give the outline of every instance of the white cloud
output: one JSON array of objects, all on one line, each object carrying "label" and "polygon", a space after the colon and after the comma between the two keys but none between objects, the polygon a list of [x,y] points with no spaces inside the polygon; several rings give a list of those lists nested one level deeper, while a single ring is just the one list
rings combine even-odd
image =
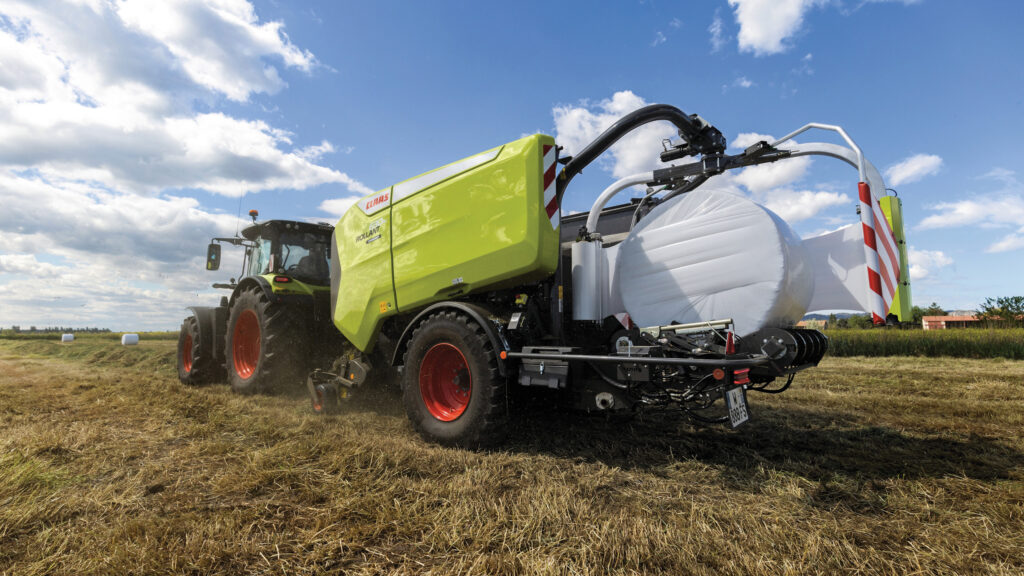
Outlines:
[{"label": "white cloud", "polygon": [[[728,0],[729,4],[734,10],[736,21],[739,25],[738,42],[740,52],[751,52],[758,57],[786,52],[791,46],[787,41],[798,35],[803,27],[805,15],[811,8],[829,5],[838,6],[843,16],[848,15],[869,3],[899,3],[905,5],[917,4],[921,0],[861,0],[860,4],[851,10],[845,8],[842,2],[831,0]],[[793,72],[812,74],[808,61],[804,61],[803,67]]]},{"label": "white cloud", "polygon": [[683,23],[679,18],[674,18],[669,22],[669,26],[674,29],[678,29],[682,27]]},{"label": "white cloud", "polygon": [[1024,249],[1024,186],[1017,179],[1013,171],[1001,168],[996,168],[980,178],[1001,182],[1002,189],[988,194],[978,195],[970,199],[953,202],[943,202],[928,208],[936,213],[927,217],[918,224],[917,229],[931,229],[970,226],[989,229],[1016,229],[987,247],[986,252],[995,253]]},{"label": "white cloud", "polygon": [[742,150],[761,141],[770,142],[774,141],[776,139],[771,135],[762,134],[751,132],[747,133],[739,133],[735,138],[730,141],[730,148],[734,150]]},{"label": "white cloud", "polygon": [[999,167],[996,167],[980,177],[983,179],[989,179],[998,181],[1009,187],[1020,187],[1019,181],[1017,181],[1015,172],[1011,170]]},{"label": "white cloud", "polygon": [[707,30],[709,31],[710,37],[709,41],[712,47],[711,53],[716,53],[724,47],[728,40],[724,35],[723,26],[723,22],[718,9],[716,9],[713,19]]},{"label": "white cloud", "polygon": [[783,188],[779,188],[761,196],[761,203],[788,222],[792,223],[811,218],[832,207],[852,204],[850,197],[846,194],[827,191],[815,191],[803,190],[799,191]]},{"label": "white cloud", "polygon": [[1012,226],[1017,227],[1024,223],[1024,198],[1019,195],[1008,195],[1000,197],[978,197],[973,199],[940,203],[930,208],[938,213],[927,217],[918,225],[919,229],[945,228],[979,224],[991,227]]},{"label": "white cloud", "polygon": [[202,210],[195,198],[167,196],[146,197],[116,192],[85,184],[52,184],[41,178],[0,174],[0,203],[5,208],[0,214],[0,229],[8,232],[0,237],[0,251],[23,252],[34,244],[51,253],[65,255],[72,261],[106,262],[112,266],[127,264],[135,271],[152,266],[155,270],[168,263],[181,263],[199,253],[209,237],[233,233],[237,221],[235,215],[213,214]]},{"label": "white cloud", "polygon": [[[178,190],[198,189],[227,196],[272,189],[301,189],[335,183],[357,195],[371,190],[348,175],[318,163],[335,148],[329,141],[301,147],[293,145],[294,135],[262,121],[235,117],[221,110],[225,99],[244,102],[254,94],[271,94],[287,87],[279,72],[287,68],[307,72],[317,67],[315,56],[291,43],[279,22],[261,22],[246,0],[183,0],[158,3],[139,0],[74,2],[8,0],[0,4],[0,221],[0,323],[44,323],[52,311],[69,324],[145,329],[178,326],[185,305],[198,303],[197,288],[210,284],[201,263],[208,238],[233,234],[238,223],[233,215],[212,213]],[[225,269],[241,261],[226,252]]]},{"label": "white cloud", "polygon": [[[737,173],[735,177],[737,182],[755,194],[764,193],[774,188],[788,186],[799,181],[804,178],[812,163],[812,158],[804,156],[772,163],[748,167]],[[761,141],[772,142],[776,139],[771,135],[752,133],[740,133],[732,142],[732,149],[742,150]],[[780,147],[784,148],[794,146],[796,141],[788,141]]]},{"label": "white cloud", "polygon": [[[81,103],[85,89],[66,82],[54,88],[52,79],[62,77],[66,71],[52,67],[53,58],[26,43],[18,42],[12,53],[22,56],[22,62],[37,62],[36,73],[47,77],[50,85],[36,83],[23,90],[0,90],[0,129],[5,135],[0,141],[0,169],[32,169],[62,179],[100,181],[115,189],[150,193],[169,188],[199,188],[226,195],[240,195],[243,190],[254,191],[282,188],[301,189],[327,183],[339,183],[359,193],[364,187],[346,174],[316,164],[309,148],[289,152],[290,135],[259,121],[246,121],[218,113],[198,114],[165,106],[166,95],[132,81],[123,84],[123,91],[108,87]],[[11,42],[11,36],[0,29],[0,42]],[[121,94],[130,92],[136,95],[130,98]],[[75,76],[71,69],[66,77]],[[112,94],[112,103],[105,99]]]},{"label": "white cloud", "polygon": [[116,7],[117,14],[128,29],[154,38],[176,57],[189,77],[198,84],[223,94],[232,100],[245,101],[252,92],[274,93],[285,86],[276,69],[265,62],[264,57],[273,57],[287,66],[309,71],[316,61],[312,54],[293,45],[284,33],[280,22],[259,22],[253,6],[246,0],[180,0],[168,2],[154,2],[150,0],[122,0]]},{"label": "white cloud", "polygon": [[319,210],[337,218],[339,218],[353,205],[360,199],[360,196],[350,196],[346,197],[327,199],[318,206]]},{"label": "white cloud", "polygon": [[667,40],[666,36],[660,31],[657,31],[654,39],[651,43],[651,47],[655,47],[666,42]]},{"label": "white cloud", "polygon": [[990,245],[986,250],[987,252],[996,253],[1024,249],[1024,233],[1010,234]]},{"label": "white cloud", "polygon": [[893,187],[918,181],[939,171],[943,163],[942,157],[931,154],[917,154],[889,167],[885,171],[885,176],[888,184]]},{"label": "white cloud", "polygon": [[736,181],[754,193],[762,193],[778,187],[789,185],[803,179],[811,163],[810,157],[798,157],[761,165],[745,168],[736,174]]},{"label": "white cloud", "polygon": [[[202,269],[206,242],[213,236],[232,236],[238,223],[234,216],[204,212],[195,199],[175,197],[154,198],[118,193],[82,184],[55,186],[37,177],[0,176],[0,231],[0,279],[0,297],[6,303],[0,311],[0,324],[30,324],[89,325],[128,330],[165,329],[176,326],[184,315],[184,307],[210,301],[212,295],[200,300],[199,292],[206,294],[212,278]],[[225,253],[225,275],[236,272],[240,261],[240,255]]]},{"label": "white cloud", "polygon": [[936,270],[953,264],[953,260],[942,251],[918,250],[911,246],[909,246],[907,255],[910,268],[910,277],[912,281],[917,280],[921,280],[929,276]]},{"label": "white cloud", "polygon": [[744,76],[740,76],[735,79],[732,86],[746,89],[757,85],[755,83]]},{"label": "white cloud", "polygon": [[307,161],[316,161],[324,155],[335,152],[335,148],[330,142],[323,140],[320,144],[306,147],[295,151],[295,155]]},{"label": "white cloud", "polygon": [[39,261],[34,254],[0,254],[0,274],[15,274],[30,275],[37,278],[44,278],[49,279],[59,277],[62,267],[49,263]]},{"label": "white cloud", "polygon": [[729,5],[734,8],[736,20],[740,27],[738,35],[739,48],[741,52],[753,52],[756,57],[780,53],[788,49],[785,41],[798,33],[803,23],[804,14],[812,7],[824,4],[826,0],[729,0]]},{"label": "white cloud", "polygon": [[[622,116],[648,104],[644,99],[629,91],[621,91],[591,107],[585,102],[577,106],[558,106],[553,109],[557,143],[565,147],[565,155],[575,155]],[[663,140],[677,137],[677,130],[669,122],[656,122],[645,125],[630,133],[613,146],[599,162],[602,167],[610,172],[616,179],[663,166],[659,158]]]},{"label": "white cloud", "polygon": [[813,57],[813,53],[807,53],[800,61],[800,66],[791,70],[792,73],[799,76],[803,75],[812,76],[816,70],[812,67]]}]

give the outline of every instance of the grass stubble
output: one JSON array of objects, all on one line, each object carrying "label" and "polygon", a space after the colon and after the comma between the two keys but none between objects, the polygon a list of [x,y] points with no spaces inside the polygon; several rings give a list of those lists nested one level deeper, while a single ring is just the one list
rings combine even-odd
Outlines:
[{"label": "grass stubble", "polygon": [[160,341],[125,349],[110,341],[82,339],[69,346],[45,341],[0,341],[0,575],[75,574],[732,574],[1024,574],[1024,400],[1024,361],[910,358],[828,358],[781,396],[749,394],[754,421],[738,430],[690,425],[673,417],[647,416],[625,423],[561,413],[535,401],[516,411],[511,440],[498,451],[465,451],[426,444],[411,431],[394,390],[360,391],[337,418],[315,418],[302,396],[235,396],[223,385],[187,389],[173,374],[174,342]]}]

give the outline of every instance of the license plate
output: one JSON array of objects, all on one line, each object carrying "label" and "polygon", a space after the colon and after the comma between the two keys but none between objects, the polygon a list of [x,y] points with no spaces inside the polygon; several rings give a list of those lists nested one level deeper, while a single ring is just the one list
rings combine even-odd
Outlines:
[{"label": "license plate", "polygon": [[725,397],[728,409],[731,426],[735,428],[748,421],[750,418],[746,403],[745,390],[742,386],[738,386],[725,391]]}]

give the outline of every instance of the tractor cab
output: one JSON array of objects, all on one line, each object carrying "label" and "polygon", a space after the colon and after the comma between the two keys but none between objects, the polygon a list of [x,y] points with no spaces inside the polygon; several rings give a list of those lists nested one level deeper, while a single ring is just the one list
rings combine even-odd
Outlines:
[{"label": "tractor cab", "polygon": [[308,284],[322,286],[329,285],[329,267],[332,227],[328,225],[280,220],[271,220],[248,227],[241,232],[242,236],[251,243],[247,250],[245,276],[260,276],[269,274],[284,275]]},{"label": "tractor cab", "polygon": [[[323,223],[316,224],[284,220],[272,220],[256,223],[253,210],[254,224],[241,231],[241,237],[213,238],[207,252],[206,270],[219,270],[222,242],[245,247],[241,277],[269,276],[288,277],[283,281],[296,280],[308,285],[317,286],[329,286],[329,264],[333,227]],[[233,279],[230,284],[213,284],[215,288],[234,289],[237,285]]]}]

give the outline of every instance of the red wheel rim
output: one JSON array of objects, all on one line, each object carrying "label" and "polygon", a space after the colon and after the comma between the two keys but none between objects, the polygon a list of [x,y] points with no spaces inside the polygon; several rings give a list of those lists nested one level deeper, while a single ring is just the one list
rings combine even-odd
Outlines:
[{"label": "red wheel rim", "polygon": [[186,334],[183,346],[182,357],[182,365],[186,373],[191,373],[193,362],[192,350],[193,346],[193,340],[191,334]]},{"label": "red wheel rim", "polygon": [[259,361],[261,336],[258,318],[253,310],[243,310],[239,316],[234,328],[232,342],[233,363],[237,374],[244,379],[251,377],[257,368]]},{"label": "red wheel rim", "polygon": [[430,348],[425,355],[420,366],[419,381],[420,390],[425,406],[432,416],[439,420],[447,422],[457,419],[465,410],[470,400],[472,389],[472,377],[465,357],[456,346],[446,343],[439,343]]}]

